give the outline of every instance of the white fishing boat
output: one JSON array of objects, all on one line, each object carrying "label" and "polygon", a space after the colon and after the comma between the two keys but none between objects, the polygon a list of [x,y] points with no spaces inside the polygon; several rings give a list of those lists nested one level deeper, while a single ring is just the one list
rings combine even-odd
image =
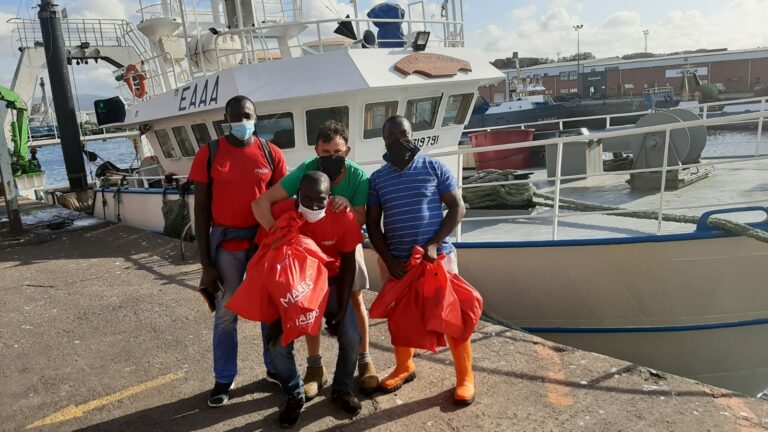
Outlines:
[{"label": "white fishing boat", "polygon": [[[698,225],[688,223],[706,211],[739,209],[743,212],[716,214],[758,224],[751,227],[766,230],[768,151],[760,140],[766,100],[761,111],[718,119],[683,118],[682,114],[627,130],[608,131],[586,137],[569,137],[565,132],[547,140],[459,150],[457,145],[480,86],[496,84],[504,77],[480,55],[464,46],[461,1],[444,2],[445,17],[431,20],[370,18],[344,18],[304,20],[300,1],[271,2],[212,0],[210,11],[180,10],[169,2],[141,7],[139,28],[149,39],[150,52],[136,51],[141,59],[116,71],[126,76],[133,96],[114,125],[137,127],[143,135],[136,148],[144,162],[141,171],[112,179],[120,183],[96,189],[95,215],[150,230],[163,230],[162,198],[179,199],[172,180],[184,181],[196,149],[224,131],[223,105],[232,95],[245,94],[257,104],[257,133],[282,148],[290,168],[313,154],[312,133],[324,120],[335,119],[349,125],[352,158],[371,172],[382,164],[381,123],[393,113],[405,115],[414,125],[414,140],[425,153],[444,159],[463,180],[462,160],[474,153],[546,146],[552,163],[526,180],[505,179],[491,184],[462,184],[463,189],[530,184],[552,196],[544,208],[468,215],[457,233],[460,273],[484,295],[487,313],[498,319],[553,340],[757,396],[768,387],[768,291],[768,244],[746,236],[761,232],[726,232],[709,227],[706,214]],[[740,121],[760,121],[755,137],[737,147],[748,146],[749,152],[714,160],[701,159],[707,125]],[[602,172],[603,140],[612,140],[627,147],[640,163],[630,172]],[[380,36],[376,42],[364,30],[375,29],[378,22],[398,25],[408,41]],[[630,211],[688,215],[675,222],[616,216]],[[330,31],[344,20],[351,44],[341,45]],[[374,252],[367,250],[366,257],[374,286],[377,281]],[[597,209],[579,208],[581,201],[610,206]],[[537,205],[544,195],[536,194],[529,201]],[[332,50],[322,42],[333,37]]]}]

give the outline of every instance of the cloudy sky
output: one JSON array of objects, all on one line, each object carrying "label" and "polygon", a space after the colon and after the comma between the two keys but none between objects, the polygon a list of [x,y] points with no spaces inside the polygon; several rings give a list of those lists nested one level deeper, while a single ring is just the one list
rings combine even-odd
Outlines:
[{"label": "cloudy sky", "polygon": [[[571,26],[583,23],[580,35],[581,51],[590,51],[599,58],[643,51],[643,29],[649,30],[648,49],[652,52],[666,52],[702,48],[719,48],[738,49],[768,46],[768,0],[537,0],[464,0],[466,36],[470,45],[486,54],[489,61],[495,58],[510,56],[515,50],[522,56],[545,57],[567,56],[576,53],[576,35]],[[36,19],[36,6],[39,0],[0,0],[0,85],[10,85],[18,55],[12,40],[12,28],[6,21],[15,16]],[[67,8],[70,17],[99,18],[121,18],[137,23],[138,0],[57,0],[58,5]],[[102,64],[75,67],[76,84],[80,93],[115,95],[115,90],[109,67]],[[350,9],[348,0],[304,0],[305,16],[333,17],[337,13],[346,14]],[[426,2],[427,18],[439,19],[439,1],[430,0]],[[358,0],[362,9],[368,9],[377,0]],[[199,7],[206,7],[208,0],[196,0]],[[144,0],[145,5],[159,0]],[[400,0],[401,4],[406,5],[409,0]]]}]

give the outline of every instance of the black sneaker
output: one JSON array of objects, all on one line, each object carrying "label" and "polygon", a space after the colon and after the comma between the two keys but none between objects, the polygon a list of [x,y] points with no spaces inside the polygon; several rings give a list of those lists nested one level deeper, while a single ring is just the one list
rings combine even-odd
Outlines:
[{"label": "black sneaker", "polygon": [[210,393],[210,396],[208,400],[208,407],[220,407],[224,405],[228,402],[229,398],[229,392],[233,386],[233,382],[228,383],[224,383],[216,381],[214,386]]},{"label": "black sneaker", "polygon": [[337,392],[333,391],[331,395],[333,401],[344,411],[354,417],[360,413],[362,409],[362,406],[357,397],[350,391],[341,391]]},{"label": "black sneaker", "polygon": [[281,411],[279,415],[279,420],[281,428],[292,428],[298,421],[305,402],[303,396],[297,397],[292,395],[288,397],[286,405]]},{"label": "black sneaker", "polygon": [[266,374],[266,381],[270,382],[275,384],[282,389],[282,386],[276,373],[271,371],[267,371]]}]

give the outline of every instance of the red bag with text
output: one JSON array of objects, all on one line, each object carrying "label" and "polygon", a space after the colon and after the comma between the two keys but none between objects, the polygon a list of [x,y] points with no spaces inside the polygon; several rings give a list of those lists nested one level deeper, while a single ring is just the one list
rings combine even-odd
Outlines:
[{"label": "red bag with text", "polygon": [[[283,246],[275,250],[275,255],[280,255],[279,260],[275,260],[277,271],[276,279],[281,282],[268,285],[270,296],[277,306],[282,321],[283,331],[281,342],[284,346],[301,336],[308,335],[318,335],[320,330],[329,292],[328,285],[328,273],[323,262],[314,257],[323,254],[312,240],[303,236],[299,236],[289,245]],[[324,261],[331,261],[326,256]]]},{"label": "red bag with text", "polygon": [[277,220],[275,226],[264,239],[259,250],[249,262],[245,279],[225,307],[247,319],[270,323],[281,317],[283,325],[282,345],[286,345],[298,337],[307,334],[319,334],[321,320],[315,318],[322,317],[328,297],[327,271],[324,265],[333,261],[309,238],[298,234],[298,229],[304,220],[295,213],[288,213]]}]

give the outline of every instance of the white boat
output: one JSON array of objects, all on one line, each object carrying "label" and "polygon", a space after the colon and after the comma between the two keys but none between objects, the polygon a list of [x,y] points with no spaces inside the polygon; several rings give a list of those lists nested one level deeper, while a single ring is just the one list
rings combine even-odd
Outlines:
[{"label": "white boat", "polygon": [[[682,161],[691,144],[679,141],[716,122],[761,120],[767,111],[738,115],[724,119],[694,120],[598,134],[590,138],[612,138],[642,134],[642,151],[662,156],[657,165],[637,169],[633,175],[662,171],[660,185],[682,172],[707,172],[709,176],[679,190],[637,191],[626,186],[627,172],[603,173],[601,164],[580,174],[565,175],[573,165],[593,166],[583,160],[602,153],[599,141],[563,136],[542,141],[458,150],[458,142],[479,86],[497,84],[504,76],[479,55],[464,46],[461,1],[446,3],[446,20],[349,19],[358,36],[375,22],[401,23],[406,33],[425,28],[434,31],[424,53],[416,55],[410,47],[362,49],[360,41],[325,51],[322,39],[330,37],[325,28],[339,20],[301,20],[301,1],[281,2],[279,13],[266,12],[266,2],[254,2],[245,10],[223,11],[223,1],[213,0],[211,11],[179,16],[168,2],[142,8],[140,28],[149,38],[154,51],[143,57],[148,94],[129,102],[122,126],[137,126],[144,134],[138,149],[145,161],[143,171],[123,179],[120,187],[106,186],[96,191],[95,215],[157,232],[162,229],[162,188],[150,186],[168,176],[184,181],[197,148],[223,132],[223,104],[235,94],[245,94],[256,102],[259,134],[283,148],[289,166],[295,166],[313,153],[311,134],[321,122],[333,117],[348,123],[353,150],[350,157],[371,171],[381,165],[380,123],[395,112],[410,118],[415,127],[414,139],[425,153],[443,158],[463,178],[462,161],[468,154],[545,145],[554,154],[554,177],[536,169],[530,182],[554,194],[554,208],[519,214],[508,212],[466,218],[457,234],[460,271],[485,296],[486,312],[508,323],[565,344],[602,353],[753,395],[768,389],[768,294],[764,288],[768,275],[768,243],[695,225],[617,217],[622,210],[572,212],[564,210],[561,198],[571,198],[628,208],[697,215],[708,210],[747,206],[764,210],[768,200],[766,151],[757,137],[749,142],[755,158]],[[448,57],[449,76],[434,78],[401,71],[414,61],[421,69],[435,66],[435,54]],[[366,257],[374,286],[377,281],[374,252],[367,250]],[[166,191],[173,199],[179,195],[175,188]],[[527,182],[509,179],[504,184]]]}]

